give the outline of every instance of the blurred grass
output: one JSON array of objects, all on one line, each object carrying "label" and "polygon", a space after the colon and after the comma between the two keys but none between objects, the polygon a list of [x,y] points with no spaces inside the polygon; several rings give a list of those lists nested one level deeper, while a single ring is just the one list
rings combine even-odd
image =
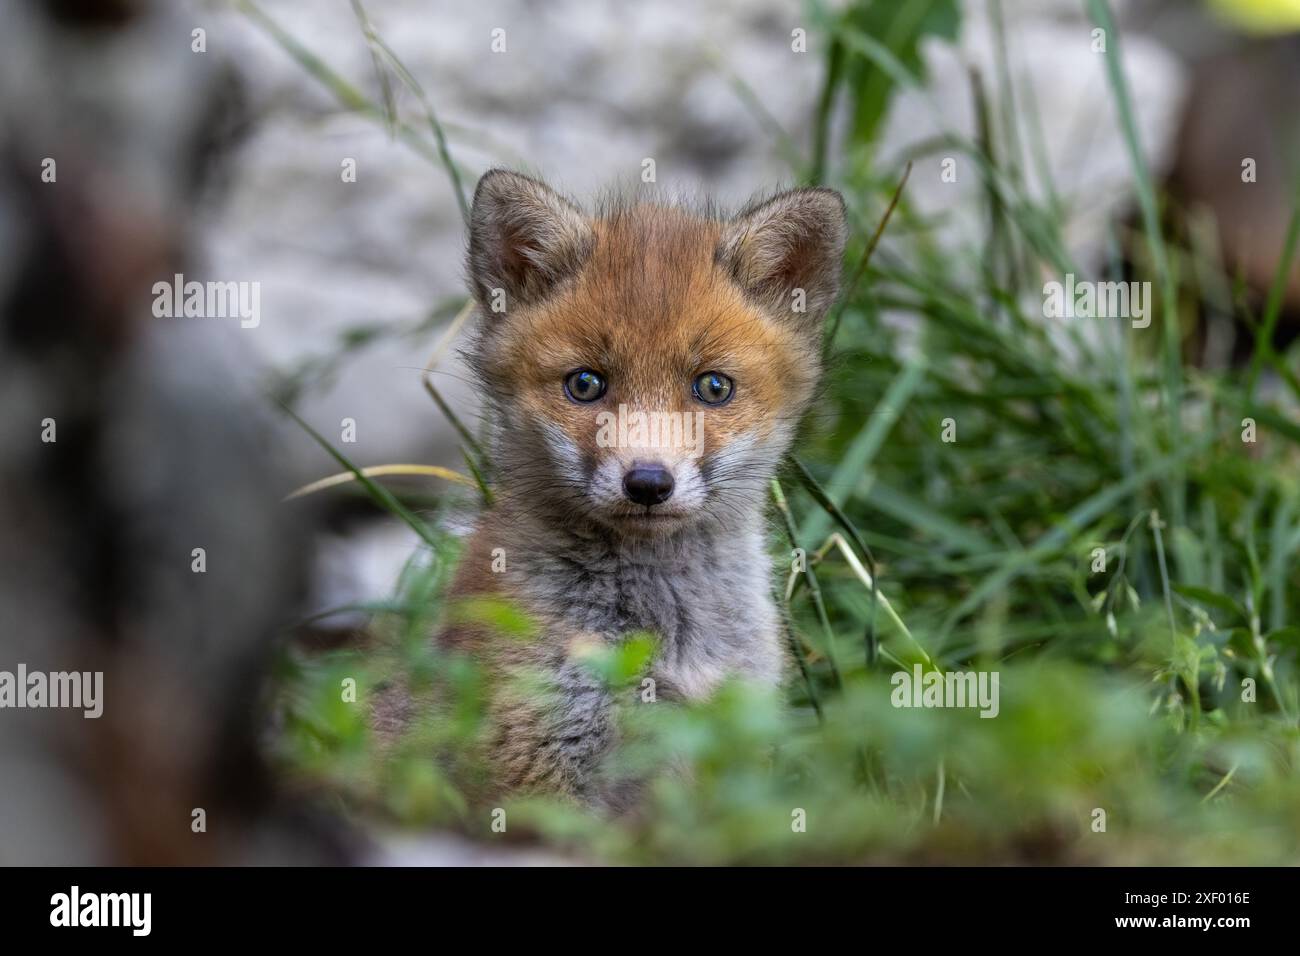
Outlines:
[{"label": "blurred grass", "polygon": [[[1257,331],[1250,369],[1205,370],[1187,361],[1209,251],[1161,232],[1160,196],[1143,158],[1107,3],[1085,0],[1091,17],[1109,31],[1108,77],[1126,138],[1147,254],[1116,225],[1114,244],[1136,272],[1094,278],[1152,280],[1159,306],[1148,330],[1115,320],[1043,320],[1041,283],[1075,269],[1063,238],[1069,210],[1055,189],[1032,196],[1016,171],[1024,145],[1038,135],[1029,96],[1016,96],[1003,69],[991,96],[973,75],[982,118],[976,140],[953,135],[908,157],[922,167],[942,148],[971,157],[987,187],[988,241],[955,267],[904,193],[882,243],[839,307],[828,393],[790,470],[774,485],[773,582],[782,585],[797,546],[810,562],[786,589],[797,678],[784,696],[733,685],[708,704],[638,708],[608,772],[654,779],[646,808],[613,822],[547,799],[508,803],[511,837],[530,836],[581,858],[647,862],[907,862],[1293,863],[1300,855],[1300,478],[1296,346],[1280,355],[1272,343],[1279,304],[1269,301],[1263,323],[1236,316]],[[387,604],[374,608],[367,646],[284,659],[275,750],[291,781],[363,820],[458,829],[490,840],[489,817],[465,792],[484,711],[483,677],[474,665],[430,644],[459,545],[437,516],[418,518],[375,482],[359,475],[368,494],[418,529],[424,540]],[[847,196],[858,230],[845,261],[863,263],[902,172],[875,166],[875,135],[894,86],[919,81],[921,38],[956,34],[953,5],[912,0],[893,31],[868,22],[884,5],[812,10],[829,41],[818,125],[806,157],[778,141],[799,179],[836,185]],[[972,711],[895,709],[889,702],[891,672],[910,660],[1000,672],[1001,714],[990,720]],[[441,697],[450,707],[423,714],[396,746],[378,747],[366,717],[367,697],[395,681]],[[387,120],[454,175],[447,151],[299,49],[294,56],[339,92],[341,106]],[[633,641],[591,664],[605,680],[627,682],[644,666],[644,646]],[[831,156],[830,121],[843,96],[853,118],[840,156]],[[379,57],[408,88],[415,82],[381,44]],[[340,683],[355,678],[360,704],[340,702]],[[1257,442],[1242,441],[1244,418],[1256,421]],[[477,609],[513,627],[510,609]],[[1096,548],[1105,549],[1105,570],[1093,572]],[[838,527],[844,547],[822,547]],[[1294,228],[1278,276],[1293,255]],[[948,418],[957,440],[940,440]]]}]

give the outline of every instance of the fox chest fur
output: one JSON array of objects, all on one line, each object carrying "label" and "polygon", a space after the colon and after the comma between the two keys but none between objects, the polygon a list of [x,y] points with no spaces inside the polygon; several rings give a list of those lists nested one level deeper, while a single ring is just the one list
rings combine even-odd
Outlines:
[{"label": "fox chest fur", "polygon": [[775,686],[784,676],[785,655],[778,614],[772,598],[770,562],[758,527],[721,535],[704,529],[666,541],[627,542],[580,529],[566,529],[548,536],[545,547],[515,546],[515,556],[497,582],[479,582],[513,598],[556,642],[549,650],[558,655],[570,654],[574,639],[617,643],[630,634],[649,634],[658,646],[648,675],[655,680],[656,695],[668,699],[698,699],[706,696],[728,677],[739,677]]},{"label": "fox chest fur", "polygon": [[[468,357],[487,408],[495,503],[479,520],[452,590],[452,600],[489,596],[512,603],[531,623],[530,637],[495,635],[490,628],[449,624],[440,640],[467,649],[501,679],[491,705],[494,728],[489,762],[500,790],[562,791],[589,802],[610,802],[598,779],[602,759],[617,742],[617,709],[625,704],[583,665],[583,650],[648,633],[657,647],[650,668],[657,700],[702,699],[731,677],[775,686],[784,676],[783,642],[766,542],[766,503],[771,480],[815,394],[820,374],[821,322],[836,293],[845,230],[843,202],[830,190],[798,189],[753,204],[732,219],[660,203],[654,197],[610,203],[591,216],[531,177],[493,170],[478,185],[471,217],[468,272],[480,314]],[[507,678],[525,672],[541,675],[551,693],[531,697]]]}]

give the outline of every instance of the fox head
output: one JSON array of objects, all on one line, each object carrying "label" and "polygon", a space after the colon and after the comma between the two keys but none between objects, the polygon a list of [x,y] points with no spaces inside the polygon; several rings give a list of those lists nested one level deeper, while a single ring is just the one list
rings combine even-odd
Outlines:
[{"label": "fox head", "polygon": [[625,536],[658,537],[704,521],[726,525],[753,517],[812,397],[820,375],[822,319],[836,296],[846,229],[842,197],[827,189],[796,189],[753,204],[730,220],[662,205],[616,202],[590,216],[536,179],[495,169],[479,182],[472,207],[468,262],[469,281],[482,313],[469,358],[487,398],[499,492],[504,500],[564,522],[592,524]]}]

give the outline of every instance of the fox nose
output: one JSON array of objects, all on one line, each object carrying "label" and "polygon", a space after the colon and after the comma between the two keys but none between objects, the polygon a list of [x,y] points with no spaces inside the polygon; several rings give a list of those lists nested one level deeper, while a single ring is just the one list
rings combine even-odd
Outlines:
[{"label": "fox nose", "polygon": [[626,474],[623,483],[625,494],[632,501],[640,505],[650,506],[664,502],[672,495],[674,484],[673,476],[663,465],[635,463]]}]

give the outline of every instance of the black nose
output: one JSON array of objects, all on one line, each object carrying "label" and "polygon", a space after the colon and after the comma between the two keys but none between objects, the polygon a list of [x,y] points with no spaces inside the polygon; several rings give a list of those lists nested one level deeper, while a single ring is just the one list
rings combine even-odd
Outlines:
[{"label": "black nose", "polygon": [[630,500],[641,505],[650,506],[664,502],[671,496],[674,486],[673,476],[663,465],[654,464],[646,465],[635,462],[633,466],[625,475],[623,484],[625,493]]}]

